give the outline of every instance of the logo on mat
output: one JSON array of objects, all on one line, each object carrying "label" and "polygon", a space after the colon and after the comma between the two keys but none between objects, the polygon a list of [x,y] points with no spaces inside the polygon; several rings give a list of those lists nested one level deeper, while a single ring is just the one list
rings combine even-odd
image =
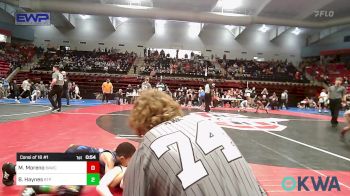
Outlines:
[{"label": "logo on mat", "polygon": [[332,191],[332,189],[334,189],[338,191],[341,191],[340,186],[338,180],[336,176],[298,176],[296,177],[288,176],[283,179],[281,184],[282,188],[286,191],[292,191],[296,189],[298,190],[296,191]]},{"label": "logo on mat", "polygon": [[281,122],[285,122],[289,120],[287,119],[273,118],[254,118],[238,114],[222,113],[214,113],[198,112],[196,113],[191,113],[191,115],[199,115],[199,116],[207,118],[220,126],[225,128],[229,128],[238,130],[261,131],[282,131],[288,127],[277,123]]}]

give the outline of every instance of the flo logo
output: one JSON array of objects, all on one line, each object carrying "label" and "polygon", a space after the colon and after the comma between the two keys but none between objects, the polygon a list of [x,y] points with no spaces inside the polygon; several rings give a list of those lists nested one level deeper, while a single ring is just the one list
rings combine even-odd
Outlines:
[{"label": "flo logo", "polygon": [[286,191],[292,191],[296,189],[297,187],[297,191],[331,191],[334,189],[338,191],[341,191],[337,177],[333,176],[329,176],[325,177],[320,176],[316,177],[312,176],[306,176],[302,177],[300,176],[295,179],[294,177],[288,176],[283,179],[283,180],[281,184],[282,188]]},{"label": "flo logo", "polygon": [[191,115],[199,115],[199,116],[207,118],[222,127],[234,129],[238,130],[261,131],[281,131],[287,128],[287,126],[279,124],[279,122],[283,122],[288,121],[288,119],[272,118],[254,118],[238,114],[222,113],[214,113],[198,112],[196,113],[191,113]]}]

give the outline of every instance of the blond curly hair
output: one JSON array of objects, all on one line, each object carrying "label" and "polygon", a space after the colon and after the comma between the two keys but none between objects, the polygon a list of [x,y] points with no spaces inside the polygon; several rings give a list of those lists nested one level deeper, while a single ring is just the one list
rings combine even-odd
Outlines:
[{"label": "blond curly hair", "polygon": [[168,121],[178,116],[182,116],[183,114],[180,105],[169,96],[166,93],[153,89],[143,91],[140,95],[136,100],[134,104],[134,107],[129,118],[129,126],[139,135],[143,135],[151,129],[159,124],[163,122]]}]

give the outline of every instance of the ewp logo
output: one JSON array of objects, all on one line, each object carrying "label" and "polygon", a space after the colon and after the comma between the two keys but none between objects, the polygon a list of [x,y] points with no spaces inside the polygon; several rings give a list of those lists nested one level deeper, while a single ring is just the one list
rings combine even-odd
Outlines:
[{"label": "ewp logo", "polygon": [[16,16],[16,25],[50,25],[50,13],[17,13]]},{"label": "ewp logo", "polygon": [[314,191],[332,191],[332,189],[336,189],[337,191],[341,191],[337,177],[333,176],[329,176],[325,177],[325,179],[320,176],[316,177],[312,176],[307,176],[303,177],[299,176],[296,181],[295,177],[288,176],[283,179],[283,180],[281,184],[283,189],[286,191],[292,191],[297,187],[299,192],[300,191],[310,191],[310,180]]}]

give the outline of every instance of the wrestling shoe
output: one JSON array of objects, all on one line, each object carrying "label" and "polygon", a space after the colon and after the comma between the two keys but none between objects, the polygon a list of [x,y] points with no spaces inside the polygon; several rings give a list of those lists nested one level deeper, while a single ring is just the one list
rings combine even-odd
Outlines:
[{"label": "wrestling shoe", "polygon": [[12,186],[14,183],[14,177],[16,173],[15,166],[14,164],[10,163],[4,163],[2,166],[2,172],[3,176],[2,179],[2,183],[7,186]]}]

